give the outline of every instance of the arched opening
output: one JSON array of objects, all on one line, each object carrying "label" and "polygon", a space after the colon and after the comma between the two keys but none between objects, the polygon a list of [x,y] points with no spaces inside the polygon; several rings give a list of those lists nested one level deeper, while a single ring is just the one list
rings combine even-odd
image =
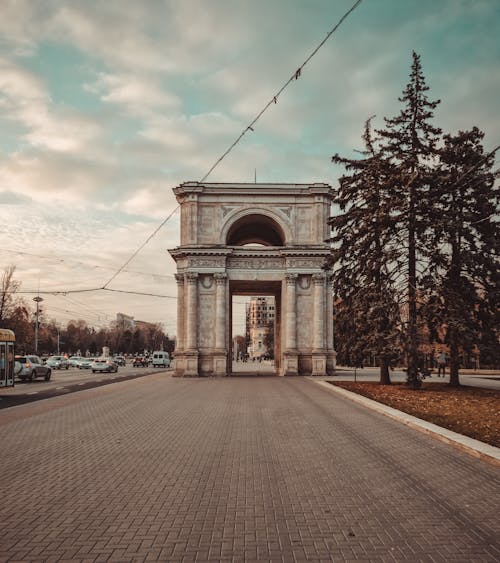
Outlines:
[{"label": "arched opening", "polygon": [[226,243],[229,246],[241,246],[249,244],[258,244],[266,246],[285,246],[285,237],[283,231],[276,221],[264,215],[256,214],[250,214],[241,218],[234,223],[229,230]]}]

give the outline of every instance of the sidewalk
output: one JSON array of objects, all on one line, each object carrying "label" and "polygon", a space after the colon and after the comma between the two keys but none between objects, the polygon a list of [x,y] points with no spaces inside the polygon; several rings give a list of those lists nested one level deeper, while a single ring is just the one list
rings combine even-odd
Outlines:
[{"label": "sidewalk", "polygon": [[242,562],[321,563],[329,561],[412,562],[481,561],[495,563],[500,560],[500,524],[498,517],[500,482],[497,468],[378,413],[321,388],[306,378],[255,377],[229,378],[166,378],[158,374],[0,411],[1,472],[8,477],[0,506],[0,521],[4,522],[0,547],[0,561],[44,562],[48,561],[115,562],[169,561],[177,563],[200,562]]}]

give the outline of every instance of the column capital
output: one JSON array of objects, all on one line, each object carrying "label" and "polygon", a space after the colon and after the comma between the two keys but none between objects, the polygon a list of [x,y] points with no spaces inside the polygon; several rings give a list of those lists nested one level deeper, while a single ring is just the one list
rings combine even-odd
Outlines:
[{"label": "column capital", "polygon": [[298,277],[298,274],[294,273],[286,273],[285,276],[285,278],[287,285],[295,285],[295,283]]},{"label": "column capital", "polygon": [[184,278],[185,280],[184,274],[175,273],[174,276],[178,285],[182,285],[184,282]]},{"label": "column capital", "polygon": [[186,279],[189,284],[194,284],[197,282],[199,274],[196,272],[190,272],[186,273]]},{"label": "column capital", "polygon": [[227,278],[227,273],[213,273],[215,274],[213,276],[215,280],[217,285],[225,285]]},{"label": "column capital", "polygon": [[312,280],[314,285],[320,285],[324,284],[325,280],[325,274],[323,273],[316,273],[312,275]]}]

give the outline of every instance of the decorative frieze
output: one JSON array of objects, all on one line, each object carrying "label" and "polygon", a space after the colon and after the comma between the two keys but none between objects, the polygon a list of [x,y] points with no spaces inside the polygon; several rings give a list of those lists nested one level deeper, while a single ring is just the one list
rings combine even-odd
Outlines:
[{"label": "decorative frieze", "polygon": [[325,259],[322,255],[321,257],[313,257],[309,258],[303,257],[287,257],[286,263],[288,269],[297,269],[312,270],[321,268],[324,263]]},{"label": "decorative frieze", "polygon": [[225,267],[226,258],[218,256],[209,257],[199,256],[190,256],[188,260],[189,267],[194,268],[213,268],[213,269]]},{"label": "decorative frieze", "polygon": [[268,269],[275,270],[284,269],[285,265],[285,260],[282,258],[274,257],[270,258],[264,257],[230,257],[228,260],[228,267],[235,269],[263,270]]}]

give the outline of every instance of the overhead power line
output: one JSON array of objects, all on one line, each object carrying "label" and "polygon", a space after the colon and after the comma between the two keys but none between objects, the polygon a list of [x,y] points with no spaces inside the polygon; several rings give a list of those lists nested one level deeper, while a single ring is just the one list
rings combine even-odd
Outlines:
[{"label": "overhead power line", "polygon": [[[347,11],[333,28],[328,32],[326,36],[300,66],[296,69],[292,75],[287,81],[277,92],[230,146],[216,161],[202,178],[199,182],[204,182],[207,178],[220,163],[234,148],[248,131],[254,131],[253,127],[271,105],[276,104],[279,97],[282,93],[292,82],[300,77],[303,69],[330,37],[340,26],[347,17],[355,10],[362,0],[357,0],[353,6]],[[159,231],[168,221],[180,206],[178,205],[170,214],[141,245],[131,256],[119,270],[102,286],[106,288]]]},{"label": "overhead power line", "polygon": [[329,38],[340,26],[347,17],[355,10],[362,0],[357,0],[353,6],[347,11],[333,28],[328,32],[326,36],[307,58],[294,72],[281,88],[277,91],[262,109],[229,147],[202,178],[200,182],[204,182],[206,179],[220,163],[233,149],[248,131],[254,132],[254,126],[266,111],[273,105],[277,104],[278,98],[287,87],[293,82],[301,77],[303,69],[306,65],[326,42]]},{"label": "overhead power line", "polygon": [[[214,163],[199,182],[204,182],[206,179],[227,155],[232,151],[248,131],[254,131],[254,126],[262,116],[271,106],[276,104],[279,97],[290,84],[301,77],[304,68],[331,36],[340,26],[349,15],[358,7],[362,0],[357,0],[347,12],[343,15],[335,26],[328,32],[326,36],[316,47],[300,66],[295,70],[291,76],[272,97],[269,101],[229,147]],[[25,291],[16,293],[33,294],[42,294],[63,295],[77,293],[93,292],[104,290],[130,294],[143,295],[167,298],[176,298],[171,296],[120,290],[111,290],[108,286],[126,267],[148,243],[161,229],[181,206],[179,204],[156,228],[147,238],[132,254],[127,260],[108,280],[104,285],[99,287],[79,290],[53,291]]]}]

